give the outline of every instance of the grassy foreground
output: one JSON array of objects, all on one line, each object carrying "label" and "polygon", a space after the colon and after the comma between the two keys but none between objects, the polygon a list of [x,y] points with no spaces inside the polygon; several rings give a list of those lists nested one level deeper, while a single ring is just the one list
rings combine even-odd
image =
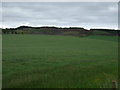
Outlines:
[{"label": "grassy foreground", "polygon": [[39,35],[3,35],[3,63],[2,61],[3,67],[3,88],[111,88],[112,84],[112,80],[117,80],[117,75],[118,65],[117,67],[118,61],[117,63],[118,57],[118,46],[117,37],[113,36],[93,36],[83,37],[61,36]]}]

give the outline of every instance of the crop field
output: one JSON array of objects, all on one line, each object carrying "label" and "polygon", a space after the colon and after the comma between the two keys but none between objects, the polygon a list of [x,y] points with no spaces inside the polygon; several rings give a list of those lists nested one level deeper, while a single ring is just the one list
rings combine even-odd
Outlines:
[{"label": "crop field", "polygon": [[112,80],[116,80],[117,82],[118,68],[118,37],[116,36],[102,36],[94,35],[83,37],[64,36],[54,35],[28,35],[25,34],[21,35],[3,35],[3,40],[2,45],[3,43],[2,62],[2,67],[3,73],[2,84],[3,88],[111,88],[112,86]]}]

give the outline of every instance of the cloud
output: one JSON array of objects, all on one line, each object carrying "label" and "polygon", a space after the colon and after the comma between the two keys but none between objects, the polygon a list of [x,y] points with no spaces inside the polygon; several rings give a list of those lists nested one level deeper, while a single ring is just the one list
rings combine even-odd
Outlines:
[{"label": "cloud", "polygon": [[77,26],[89,28],[94,27],[103,28],[101,27],[112,28],[117,28],[118,17],[118,13],[117,8],[118,10],[117,2],[34,2],[36,3],[30,2],[16,2],[18,3],[12,2],[6,2],[2,3],[2,21],[4,26],[15,27],[20,25],[23,24],[30,23],[26,25],[38,26],[45,25],[64,26]]}]

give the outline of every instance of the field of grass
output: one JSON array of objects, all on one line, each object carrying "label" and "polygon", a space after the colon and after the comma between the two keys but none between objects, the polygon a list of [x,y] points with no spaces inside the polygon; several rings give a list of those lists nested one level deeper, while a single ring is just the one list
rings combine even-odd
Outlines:
[{"label": "field of grass", "polygon": [[39,35],[3,35],[3,62],[2,60],[3,68],[3,88],[111,88],[112,84],[112,80],[117,80],[118,68],[118,46],[117,37],[115,36],[93,36],[81,37],[65,36],[61,36]]},{"label": "field of grass", "polygon": [[[2,87],[2,35],[0,33],[0,90]],[[1,29],[0,31],[1,33]]]}]

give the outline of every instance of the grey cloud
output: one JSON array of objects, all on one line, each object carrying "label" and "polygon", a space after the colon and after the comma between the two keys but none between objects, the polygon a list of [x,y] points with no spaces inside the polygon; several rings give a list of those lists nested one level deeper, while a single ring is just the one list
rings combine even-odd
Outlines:
[{"label": "grey cloud", "polygon": [[[37,3],[29,2],[20,2],[18,3],[8,2],[2,4],[3,13],[2,11],[3,25],[6,26],[16,27],[16,25],[19,25],[25,23],[30,23],[30,25],[37,25],[35,26],[42,25],[47,25],[66,26],[76,26],[89,27],[89,29],[92,26],[98,27],[97,26],[102,27],[104,27],[102,26],[110,28],[109,27],[113,26],[113,28],[117,28],[117,21],[118,17],[117,6],[119,4],[112,2],[46,2],[42,3],[42,2]],[[84,26],[81,25],[85,24],[84,25]]]}]

